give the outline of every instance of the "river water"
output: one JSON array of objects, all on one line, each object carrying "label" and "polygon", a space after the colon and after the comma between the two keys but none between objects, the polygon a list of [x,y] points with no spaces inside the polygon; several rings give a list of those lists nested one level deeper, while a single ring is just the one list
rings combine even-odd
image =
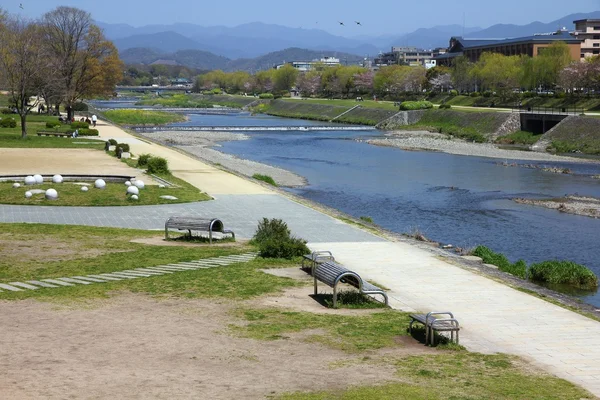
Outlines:
[{"label": "river water", "polygon": [[[289,190],[298,195],[340,210],[357,217],[370,216],[377,225],[399,233],[409,232],[417,229],[433,240],[462,247],[472,247],[482,244],[507,255],[512,262],[522,258],[529,263],[553,259],[571,260],[589,267],[600,277],[600,220],[567,214],[538,207],[517,204],[510,200],[515,197],[554,197],[575,194],[600,197],[600,181],[592,179],[588,175],[600,175],[600,166],[565,163],[539,163],[546,165],[566,167],[573,171],[573,175],[561,175],[535,169],[502,167],[497,164],[503,160],[422,151],[418,152],[369,145],[358,140],[382,135],[379,131],[341,131],[247,131],[250,140],[223,143],[219,150],[240,157],[284,168],[306,177],[310,185],[303,188]],[[308,126],[325,125],[319,122],[250,115],[192,115],[188,122],[176,125],[199,126]],[[600,293],[575,293],[587,302],[600,307]]]}]

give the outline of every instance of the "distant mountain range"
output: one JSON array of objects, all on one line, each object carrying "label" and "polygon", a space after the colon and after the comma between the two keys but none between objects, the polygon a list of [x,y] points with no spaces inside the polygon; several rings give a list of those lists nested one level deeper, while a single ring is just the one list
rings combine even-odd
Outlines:
[{"label": "distant mountain range", "polygon": [[600,18],[600,11],[572,14],[548,23],[536,22],[524,25],[497,24],[485,29],[478,27],[463,27],[459,25],[450,25],[421,28],[413,32],[398,35],[345,37],[337,36],[318,29],[295,28],[255,22],[232,27],[218,26],[208,27],[192,24],[150,25],[136,28],[126,24],[109,24],[97,22],[109,39],[113,40],[125,62],[149,64],[158,60],[165,60],[204,69],[220,68],[230,70],[236,69],[253,70],[264,68],[287,61],[310,60],[327,55],[336,55],[352,63],[366,56],[373,56],[382,51],[390,51],[391,46],[411,46],[423,48],[447,47],[451,36],[463,36],[469,38],[504,38],[524,36],[555,31],[564,27],[572,31],[574,20],[589,18]]}]

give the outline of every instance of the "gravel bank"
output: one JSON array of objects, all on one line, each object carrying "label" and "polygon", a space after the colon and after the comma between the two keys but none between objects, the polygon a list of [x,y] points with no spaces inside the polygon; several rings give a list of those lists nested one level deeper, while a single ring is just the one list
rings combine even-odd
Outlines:
[{"label": "gravel bank", "polygon": [[519,198],[513,199],[516,203],[539,206],[551,209],[555,209],[562,212],[596,218],[600,218],[600,199],[586,197],[582,197],[570,195],[563,198],[542,200]]},{"label": "gravel bank", "polygon": [[249,177],[258,174],[271,176],[279,186],[292,187],[299,187],[307,185],[307,180],[303,177],[286,170],[261,163],[244,159],[209,148],[219,146],[218,142],[238,140],[248,140],[249,136],[242,134],[226,132],[211,132],[189,131],[185,132],[177,131],[159,131],[161,132],[142,133],[142,135],[152,139],[180,149],[210,163],[218,164],[228,169]]},{"label": "gravel bank", "polygon": [[570,157],[560,156],[544,153],[500,149],[496,145],[490,144],[471,143],[456,139],[451,139],[446,135],[435,133],[420,131],[395,131],[385,135],[388,137],[384,138],[366,140],[370,144],[380,146],[394,147],[406,150],[414,150],[437,151],[453,154],[471,156],[506,159],[539,161],[556,162],[589,163],[596,163],[599,161]]}]

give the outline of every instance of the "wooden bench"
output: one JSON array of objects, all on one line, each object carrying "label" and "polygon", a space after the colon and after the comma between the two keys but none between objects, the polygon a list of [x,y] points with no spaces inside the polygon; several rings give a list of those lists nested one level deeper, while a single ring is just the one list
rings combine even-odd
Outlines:
[{"label": "wooden bench", "polygon": [[187,230],[191,238],[192,231],[208,232],[209,236],[209,243],[212,243],[213,232],[231,235],[234,240],[235,238],[235,233],[230,230],[225,230],[222,220],[216,219],[210,219],[195,217],[173,216],[168,219],[165,223],[165,239],[169,240],[169,229]]},{"label": "wooden bench", "polygon": [[[411,321],[409,327],[409,331],[412,335],[412,327],[415,322],[418,322],[424,325],[425,329],[425,344],[427,345],[430,340],[432,347],[435,343],[435,336],[434,332],[442,332],[447,331],[451,332],[451,341],[454,341],[454,333],[456,333],[456,343],[459,344],[459,335],[460,327],[458,321],[456,320],[451,312],[432,312],[425,314],[410,314]],[[444,316],[444,315],[450,318],[441,318],[436,316]]]},{"label": "wooden bench", "polygon": [[39,136],[47,136],[66,137],[72,137],[72,135],[73,134],[64,132],[48,131],[38,131],[37,134]]},{"label": "wooden bench", "polygon": [[359,289],[360,293],[371,295],[378,294],[383,296],[385,304],[388,305],[388,296],[382,289],[365,281],[355,272],[347,269],[334,261],[325,261],[323,262],[314,262],[312,272],[314,279],[314,294],[318,295],[318,286],[317,281],[320,281],[333,288],[333,307],[336,308],[337,304],[337,286],[339,282],[349,284]]},{"label": "wooden bench", "polygon": [[[335,259],[330,251],[315,251],[310,254],[302,256],[302,264],[301,269],[308,272],[312,273],[314,267],[316,263],[319,263],[325,261],[335,261]],[[307,263],[310,265],[306,266],[306,264]]]}]

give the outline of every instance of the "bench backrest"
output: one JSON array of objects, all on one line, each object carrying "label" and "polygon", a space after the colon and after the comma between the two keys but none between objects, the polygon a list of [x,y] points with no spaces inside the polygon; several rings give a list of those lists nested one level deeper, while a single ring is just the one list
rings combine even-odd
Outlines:
[{"label": "bench backrest", "polygon": [[210,219],[194,217],[190,217],[174,216],[166,220],[165,227],[166,229],[171,228],[181,229],[198,230],[217,232],[223,232],[224,226],[221,220],[217,219]]},{"label": "bench backrest", "polygon": [[327,261],[315,266],[313,270],[313,276],[317,279],[325,283],[330,286],[334,286],[339,281],[343,278],[348,283],[356,287],[361,287],[362,283],[362,280],[358,274],[332,261]]}]

